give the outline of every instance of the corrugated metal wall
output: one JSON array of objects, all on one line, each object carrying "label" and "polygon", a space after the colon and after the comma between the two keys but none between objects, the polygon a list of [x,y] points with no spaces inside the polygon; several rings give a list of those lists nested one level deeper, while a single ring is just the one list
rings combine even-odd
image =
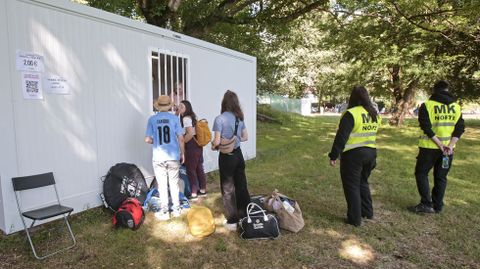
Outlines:
[{"label": "corrugated metal wall", "polygon": [[[1,128],[8,131],[1,133],[2,154],[0,158],[1,194],[2,208],[8,209],[0,215],[0,228],[8,233],[22,229],[12,192],[11,177],[53,171],[62,197],[66,204],[73,205],[76,212],[101,204],[98,195],[101,191],[100,177],[106,173],[109,167],[118,162],[131,162],[140,166],[147,175],[151,175],[151,149],[143,140],[147,119],[151,114],[152,95],[151,91],[150,54],[152,49],[163,49],[189,55],[189,99],[198,115],[213,124],[213,119],[220,111],[220,103],[225,89],[236,90],[246,114],[246,122],[250,135],[250,141],[243,146],[247,158],[255,157],[255,67],[256,63],[254,58],[184,36],[177,42],[170,32],[66,1],[10,1],[2,0],[0,6],[0,27],[9,28],[0,32],[0,40],[9,40],[0,44],[0,80],[3,84],[0,94]],[[25,100],[22,95],[20,71],[15,70],[15,53],[17,49],[36,53],[44,56],[45,71],[42,76],[57,75],[65,77],[71,86],[71,93],[66,95],[44,93],[44,100]],[[205,166],[208,171],[217,168],[217,154],[205,147]],[[49,203],[45,191],[39,194],[23,196],[25,207],[33,206],[38,198],[43,203]]]},{"label": "corrugated metal wall", "polygon": [[0,228],[5,231],[7,226],[5,222],[5,210],[15,212],[16,207],[8,209],[7,205],[11,205],[15,206],[12,199],[13,198],[9,193],[12,189],[11,184],[8,185],[11,180],[9,176],[17,172],[16,161],[15,134],[13,118],[13,108],[10,75],[10,68],[12,59],[9,55],[6,10],[6,0],[1,0],[0,3],[0,84],[0,140]]}]

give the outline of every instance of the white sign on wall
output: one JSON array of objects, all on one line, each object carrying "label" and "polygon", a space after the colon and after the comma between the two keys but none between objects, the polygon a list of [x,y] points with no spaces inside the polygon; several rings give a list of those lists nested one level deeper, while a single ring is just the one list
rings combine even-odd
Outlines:
[{"label": "white sign on wall", "polygon": [[16,66],[17,70],[24,71],[28,71],[43,72],[44,69],[43,56],[30,52],[26,52],[18,50],[17,49],[16,58]]},{"label": "white sign on wall", "polygon": [[23,72],[21,73],[22,83],[22,88],[24,99],[43,99],[42,85],[41,80],[41,75],[40,73],[30,72]]},{"label": "white sign on wall", "polygon": [[51,75],[45,79],[45,84],[47,93],[58,94],[70,94],[70,89],[69,85],[64,77],[59,76],[55,75]]}]

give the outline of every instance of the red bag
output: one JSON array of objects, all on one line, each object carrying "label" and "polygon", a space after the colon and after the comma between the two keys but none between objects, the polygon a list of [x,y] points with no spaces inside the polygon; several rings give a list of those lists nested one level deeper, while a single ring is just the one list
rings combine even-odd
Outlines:
[{"label": "red bag", "polygon": [[134,198],[128,198],[123,201],[119,208],[115,213],[113,217],[112,222],[115,227],[122,227],[129,228],[133,230],[137,230],[144,221],[145,215],[143,209],[138,200]]}]

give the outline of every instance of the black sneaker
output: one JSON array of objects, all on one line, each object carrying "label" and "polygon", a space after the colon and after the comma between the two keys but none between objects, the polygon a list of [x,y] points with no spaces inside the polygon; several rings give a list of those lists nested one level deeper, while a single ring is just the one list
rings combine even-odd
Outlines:
[{"label": "black sneaker", "polygon": [[434,205],[433,208],[436,214],[437,213],[438,214],[442,212],[442,208],[440,208]]},{"label": "black sneaker", "polygon": [[342,221],[346,224],[352,225],[356,227],[360,227],[361,225],[361,223],[354,223],[348,220],[349,219],[345,219]]},{"label": "black sneaker", "polygon": [[362,216],[363,221],[365,222],[372,223],[376,223],[376,219],[374,219],[373,215],[371,216]]},{"label": "black sneaker", "polygon": [[204,192],[198,191],[197,193],[198,197],[206,197],[207,196],[207,192],[206,191]]},{"label": "black sneaker", "polygon": [[409,207],[408,210],[415,213],[435,213],[435,210],[430,206],[420,203],[418,205]]}]

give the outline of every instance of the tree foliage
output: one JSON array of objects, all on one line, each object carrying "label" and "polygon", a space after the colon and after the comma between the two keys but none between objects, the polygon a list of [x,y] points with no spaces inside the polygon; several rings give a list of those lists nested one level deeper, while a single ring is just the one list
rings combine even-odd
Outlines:
[{"label": "tree foliage", "polygon": [[90,5],[108,11],[130,17],[137,15],[141,15],[147,23],[166,28],[200,38],[207,36],[210,32],[215,31],[216,26],[220,24],[243,25],[257,24],[274,25],[284,24],[294,20],[309,12],[325,7],[329,2],[326,0],[306,0],[302,1],[284,0],[278,0],[274,1],[268,0],[242,0],[238,1],[230,0],[141,0],[84,0]]},{"label": "tree foliage", "polygon": [[291,24],[290,27],[295,30],[290,32],[288,36],[282,36],[274,50],[270,51],[269,56],[277,61],[281,73],[277,78],[277,85],[281,90],[282,93],[294,97],[299,97],[308,92],[312,92],[322,99],[330,99],[338,97],[338,89],[332,78],[345,66],[337,60],[335,50],[325,47],[325,32],[316,26],[316,22],[324,19],[324,13],[317,13],[306,16],[304,20],[299,20]]},{"label": "tree foliage", "polygon": [[[399,1],[382,0],[376,1],[353,1],[337,1],[330,11],[331,17],[329,21],[320,21],[319,26],[329,32],[328,39],[330,46],[336,48],[341,61],[349,65],[343,75],[344,79],[336,82],[347,85],[358,84],[367,85],[375,96],[390,94],[396,111],[390,123],[401,126],[404,116],[413,104],[413,98],[419,89],[428,91],[435,80],[448,77],[455,85],[454,90],[459,91],[464,90],[464,84],[478,89],[478,79],[475,79],[474,70],[478,70],[478,54],[469,53],[472,58],[464,58],[465,48],[476,51],[478,47],[478,24],[472,27],[468,24],[472,22],[472,17],[465,17],[464,12],[470,5],[454,5],[434,0],[426,1],[403,0]],[[465,72],[463,78],[458,76],[460,72]],[[463,37],[469,33],[470,41]],[[469,90],[473,97],[479,95]],[[465,69],[467,59],[469,70]]]},{"label": "tree foliage", "polygon": [[211,0],[75,0],[86,2],[92,6],[202,39],[252,55],[257,57],[258,91],[263,92],[275,92],[292,96],[300,96],[308,89],[321,97],[335,99],[347,96],[353,85],[364,84],[370,89],[372,96],[389,100],[396,111],[391,123],[401,125],[406,112],[412,107],[415,95],[419,92],[428,92],[436,79],[447,79],[452,85],[452,91],[465,100],[477,99],[480,95],[480,6],[476,0],[307,0],[300,1],[286,0]]},{"label": "tree foliage", "polygon": [[406,1],[400,4],[392,2],[396,12],[411,24],[438,39],[439,43],[435,48],[436,55],[449,56],[449,61],[446,65],[447,73],[445,77],[453,84],[453,91],[465,100],[477,99],[480,95],[480,6],[478,1],[464,1],[460,0],[452,1],[438,1]]}]

